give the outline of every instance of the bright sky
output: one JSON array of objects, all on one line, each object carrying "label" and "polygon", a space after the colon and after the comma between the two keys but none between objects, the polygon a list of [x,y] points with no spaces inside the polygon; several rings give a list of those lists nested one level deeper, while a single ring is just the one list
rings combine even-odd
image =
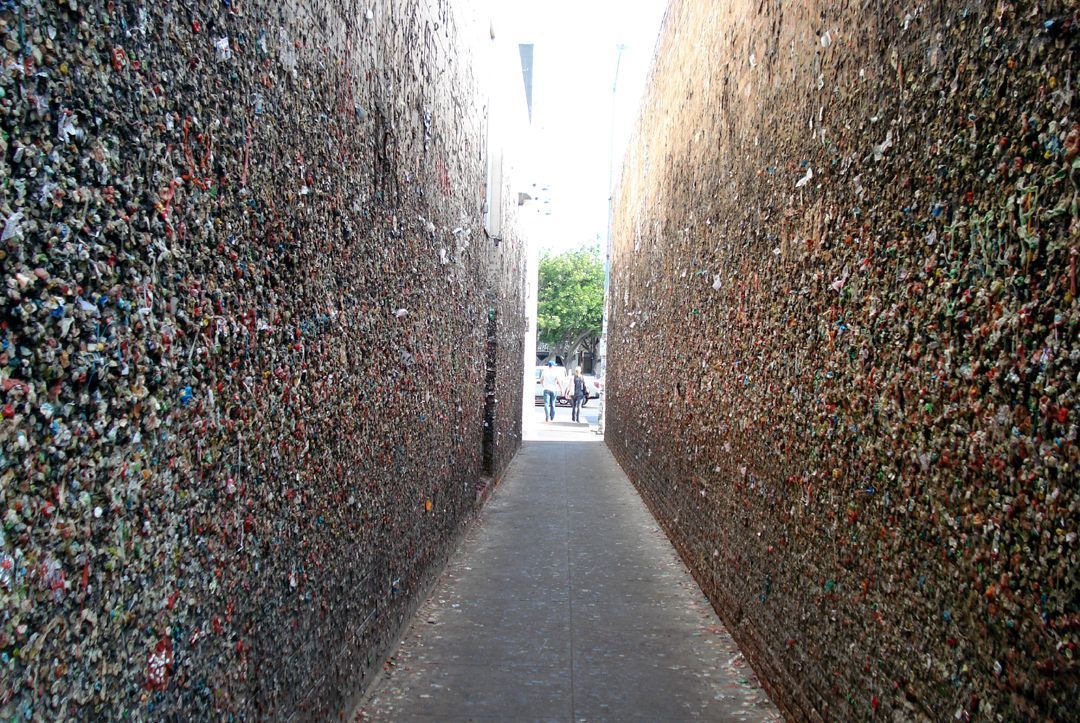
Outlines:
[{"label": "bright sky", "polygon": [[[666,0],[552,0],[546,1],[502,0],[499,11],[515,43],[534,43],[533,132],[535,143],[530,166],[535,178],[522,179],[525,191],[532,193],[531,184],[537,183],[538,200],[529,203],[537,212],[530,231],[541,249],[563,250],[594,241],[603,247],[607,232],[609,171],[613,148],[615,175],[636,119],[641,95],[652,61],[656,40],[667,4]],[[617,91],[612,93],[620,44],[625,46],[619,61]],[[546,184],[550,191],[539,191]]]}]

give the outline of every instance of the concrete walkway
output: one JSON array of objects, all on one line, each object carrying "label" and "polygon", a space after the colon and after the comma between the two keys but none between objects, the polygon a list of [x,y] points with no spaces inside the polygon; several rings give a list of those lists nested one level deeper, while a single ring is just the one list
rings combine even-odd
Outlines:
[{"label": "concrete walkway", "polygon": [[777,720],[779,716],[735,644],[600,438],[586,433],[579,442],[527,441],[484,511],[484,519],[472,529],[367,697],[357,719],[387,721],[537,720],[586,721]]}]

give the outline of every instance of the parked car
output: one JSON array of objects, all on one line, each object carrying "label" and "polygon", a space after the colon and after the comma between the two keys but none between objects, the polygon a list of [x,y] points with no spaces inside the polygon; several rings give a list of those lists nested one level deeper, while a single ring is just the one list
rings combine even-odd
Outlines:
[{"label": "parked car", "polygon": [[589,400],[596,399],[600,397],[603,391],[603,382],[596,376],[589,374],[583,374],[587,395],[586,399],[583,401],[582,406],[586,406]]}]

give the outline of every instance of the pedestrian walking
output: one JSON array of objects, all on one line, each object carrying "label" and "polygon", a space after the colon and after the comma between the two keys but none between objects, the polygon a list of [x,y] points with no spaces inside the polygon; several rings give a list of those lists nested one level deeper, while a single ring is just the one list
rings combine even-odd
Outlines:
[{"label": "pedestrian walking", "polygon": [[542,373],[541,382],[543,390],[545,414],[545,422],[554,421],[555,411],[555,400],[559,396],[561,389],[561,376],[557,370],[554,361],[548,361],[547,366]]},{"label": "pedestrian walking", "polygon": [[572,422],[580,422],[580,411],[583,403],[587,396],[585,381],[582,375],[581,367],[576,367],[573,382],[572,409]]}]

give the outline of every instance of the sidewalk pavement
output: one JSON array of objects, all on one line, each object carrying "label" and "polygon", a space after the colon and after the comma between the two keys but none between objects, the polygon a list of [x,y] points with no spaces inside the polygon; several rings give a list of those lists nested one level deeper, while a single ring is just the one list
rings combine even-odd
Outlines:
[{"label": "sidewalk pavement", "polygon": [[[527,720],[586,721],[779,720],[780,715],[685,567],[600,438],[587,431],[573,441],[526,441],[502,482],[409,627],[399,649],[379,675],[358,714],[357,720],[400,721]],[[556,438],[569,433],[557,425],[539,434]]]}]

